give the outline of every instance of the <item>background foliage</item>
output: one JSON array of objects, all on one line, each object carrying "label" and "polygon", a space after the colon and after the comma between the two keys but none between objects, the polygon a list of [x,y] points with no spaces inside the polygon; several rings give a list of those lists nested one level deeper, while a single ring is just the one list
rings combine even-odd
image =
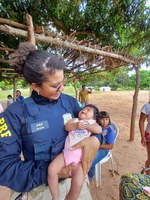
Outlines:
[{"label": "background foliage", "polygon": [[[150,7],[146,7],[146,0],[99,0],[95,1],[91,0],[9,0],[9,3],[5,0],[0,0],[0,17],[1,17],[25,24],[26,22],[26,14],[28,13],[32,16],[34,25],[41,25],[45,27],[45,30],[54,31],[64,35],[71,35],[73,32],[78,40],[87,40],[92,43],[97,43],[102,47],[111,45],[114,50],[121,51],[123,56],[127,53],[139,58],[143,58],[148,61],[150,50],[150,39],[149,35],[150,31]],[[126,68],[122,68],[121,71],[108,72],[104,72],[101,74],[95,74],[91,76],[92,80],[94,76],[94,85],[96,82],[97,87],[108,84],[114,88],[123,87],[133,87],[135,83],[134,77],[129,77],[127,73]],[[0,33],[0,46],[3,46],[15,49],[23,39],[16,37],[7,35],[3,33]],[[141,80],[142,88],[147,87],[147,82],[141,73]],[[8,55],[0,50],[0,58],[8,59]],[[83,78],[83,82],[88,82],[91,86],[90,78],[89,76]],[[3,79],[6,84],[12,84],[12,79]],[[48,45],[41,44],[39,48],[47,49]],[[0,67],[8,67],[6,64],[2,63]],[[144,76],[147,76],[147,71]],[[128,66],[129,70],[130,66]]]}]

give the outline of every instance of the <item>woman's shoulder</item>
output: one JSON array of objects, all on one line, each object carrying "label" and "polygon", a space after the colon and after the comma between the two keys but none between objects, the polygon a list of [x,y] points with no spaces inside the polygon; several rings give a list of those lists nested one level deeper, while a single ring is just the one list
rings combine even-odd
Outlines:
[{"label": "woman's shoulder", "polygon": [[7,112],[20,113],[22,110],[23,112],[23,106],[24,102],[20,101],[15,101],[17,102],[14,102],[7,107],[5,111]]}]

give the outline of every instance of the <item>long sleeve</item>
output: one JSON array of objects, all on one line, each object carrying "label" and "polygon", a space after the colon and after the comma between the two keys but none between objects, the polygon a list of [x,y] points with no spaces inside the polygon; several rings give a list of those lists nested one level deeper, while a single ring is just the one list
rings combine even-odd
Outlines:
[{"label": "long sleeve", "polygon": [[[18,108],[17,103],[16,105],[15,103],[13,108],[11,105],[11,109],[6,110],[5,112],[0,114],[0,185],[6,186],[18,192],[24,192],[29,191],[38,186],[44,183],[46,183],[47,171],[48,163],[42,161],[36,162],[33,160],[27,161],[26,159],[25,161],[21,160],[20,155],[23,148],[21,137],[19,134],[21,127],[21,122],[22,114]],[[20,102],[18,105],[22,106]]]}]

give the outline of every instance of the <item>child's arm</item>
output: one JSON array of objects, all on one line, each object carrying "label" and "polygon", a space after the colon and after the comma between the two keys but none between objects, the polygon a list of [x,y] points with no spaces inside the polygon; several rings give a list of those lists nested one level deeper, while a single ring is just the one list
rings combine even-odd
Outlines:
[{"label": "child's arm", "polygon": [[113,148],[114,144],[101,144],[100,147],[102,149],[109,149],[109,150]]},{"label": "child's arm", "polygon": [[102,133],[102,129],[100,125],[99,126],[96,122],[93,124],[87,124],[86,126],[86,130],[87,130],[95,134],[99,134]]}]

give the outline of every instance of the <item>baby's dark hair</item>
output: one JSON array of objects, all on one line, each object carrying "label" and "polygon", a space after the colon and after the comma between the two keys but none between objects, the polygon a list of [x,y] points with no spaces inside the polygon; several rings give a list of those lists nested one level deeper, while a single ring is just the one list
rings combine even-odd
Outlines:
[{"label": "baby's dark hair", "polygon": [[95,105],[91,104],[86,104],[88,105],[84,106],[84,108],[88,107],[93,108],[94,114],[94,118],[98,124],[99,120],[99,110]]},{"label": "baby's dark hair", "polygon": [[101,126],[100,121],[100,119],[105,118],[109,118],[109,124],[111,124],[111,122],[109,114],[105,111],[101,111],[100,113],[99,111],[99,123]]},{"label": "baby's dark hair", "polygon": [[50,53],[46,51],[42,50],[37,50],[35,46],[28,42],[23,42],[25,43],[21,43],[18,48],[14,53],[10,55],[10,64],[13,65],[15,70],[19,75],[24,76],[25,79],[29,84],[34,83],[38,83],[36,84],[40,85],[45,81],[46,81],[48,75],[53,74],[57,71],[55,70],[64,70],[65,66],[66,66],[63,60],[58,58],[54,56]]}]

